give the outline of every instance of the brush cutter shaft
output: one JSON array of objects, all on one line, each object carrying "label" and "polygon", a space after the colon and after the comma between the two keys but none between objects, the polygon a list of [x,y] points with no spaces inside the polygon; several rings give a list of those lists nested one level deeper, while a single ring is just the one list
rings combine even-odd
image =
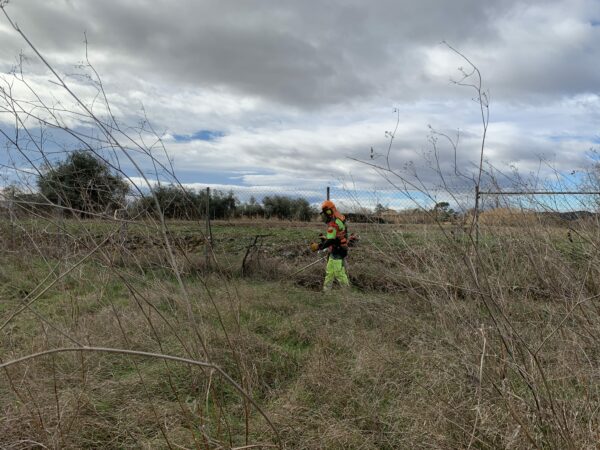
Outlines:
[{"label": "brush cutter shaft", "polygon": [[292,274],[292,276],[293,276],[316,264],[325,259],[330,255],[325,255],[317,260],[303,267],[297,271]]}]

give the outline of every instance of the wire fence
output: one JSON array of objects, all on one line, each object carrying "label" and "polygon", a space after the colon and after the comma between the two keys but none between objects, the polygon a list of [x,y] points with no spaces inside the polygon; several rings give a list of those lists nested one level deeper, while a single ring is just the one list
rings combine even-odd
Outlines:
[{"label": "wire fence", "polygon": [[[551,217],[565,221],[596,216],[600,206],[600,191],[588,190],[570,191],[482,190],[477,194],[475,188],[467,186],[451,189],[404,190],[385,188],[359,188],[340,185],[309,187],[281,186],[277,187],[212,185],[200,189],[160,188],[157,192],[162,214],[168,219],[273,219],[295,220],[308,222],[318,220],[321,203],[325,200],[332,200],[340,211],[356,222],[387,223],[420,223],[469,216],[475,205],[475,198],[479,195],[479,214],[485,224],[484,218],[506,216],[521,217],[528,216]],[[11,197],[0,192],[0,216],[3,220],[12,222],[23,216],[44,216],[61,220],[73,213],[72,205],[51,202],[30,194],[20,197]],[[157,209],[150,194],[126,199],[120,211],[100,211],[88,214],[89,218],[143,218],[145,213]]]},{"label": "wire fence", "polygon": [[[385,224],[448,222],[469,217],[475,206],[476,191],[472,186],[448,190],[439,189],[417,190],[399,190],[386,188],[360,189],[341,186],[324,186],[311,189],[291,187],[268,188],[260,187],[231,187],[227,190],[206,188],[212,206],[208,209],[211,219],[259,218],[264,219],[281,219],[307,221],[317,220],[321,203],[325,200],[332,200],[340,211],[353,221]],[[528,223],[527,218],[549,219],[566,223],[579,219],[596,217],[600,206],[600,191],[498,191],[480,191],[479,216],[484,224],[492,224],[491,217],[512,216],[515,224]],[[219,205],[224,199],[229,200],[231,207],[228,211]]]},{"label": "wire fence", "polygon": [[[470,235],[480,245],[480,232],[490,236],[509,231],[517,236],[528,231],[554,228],[564,231],[569,240],[579,233],[596,233],[600,228],[600,191],[498,191],[487,190],[479,192],[479,209],[475,210],[476,189],[406,191],[387,189],[356,189],[337,185],[312,188],[208,186],[200,189],[190,190],[170,187],[157,192],[162,215],[166,220],[187,221],[193,224],[194,236],[185,236],[185,245],[192,245],[203,254],[208,265],[216,243],[213,238],[213,225],[235,222],[246,223],[256,229],[257,235],[270,233],[273,223],[285,221],[287,227],[303,227],[307,224],[320,222],[320,204],[327,199],[332,200],[354,229],[356,224],[365,224],[371,232],[389,233],[389,227],[407,227],[414,232],[420,226],[434,225],[451,228],[447,231],[454,238]],[[122,209],[81,215],[68,204],[41,204],[0,195],[0,240],[5,251],[17,252],[25,246],[33,245],[45,254],[70,255],[89,247],[89,241],[102,240],[111,232],[111,240],[124,248],[137,247],[141,234],[152,234],[132,225],[155,228],[157,215],[149,195],[129,199]],[[88,225],[95,231],[104,230],[95,236],[84,230]],[[180,226],[173,236],[179,240]]]},{"label": "wire fence", "polygon": [[[280,219],[306,221],[318,220],[321,203],[326,199],[334,202],[338,210],[355,222],[396,223],[411,221],[422,222],[429,212],[442,208],[446,212],[454,215],[473,206],[474,191],[467,188],[450,193],[442,190],[430,190],[426,192],[378,188],[366,189],[351,188],[343,186],[324,186],[312,188],[287,186],[277,187],[213,186],[195,191],[203,198],[198,203],[205,206],[207,197],[211,205],[208,209],[211,220],[241,218]],[[206,208],[202,206],[196,209],[203,216],[203,212]]]},{"label": "wire fence", "polygon": [[600,191],[589,191],[585,190],[573,191],[485,191],[480,193],[481,205],[481,212],[479,216],[479,226],[495,226],[499,225],[524,227],[536,224],[555,226],[564,226],[569,227],[579,224],[597,223],[600,209]]}]

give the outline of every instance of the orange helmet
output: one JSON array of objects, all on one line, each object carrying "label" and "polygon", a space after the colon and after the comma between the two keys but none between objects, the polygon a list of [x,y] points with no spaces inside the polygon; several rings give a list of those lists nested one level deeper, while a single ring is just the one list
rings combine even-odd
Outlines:
[{"label": "orange helmet", "polygon": [[324,212],[327,210],[331,210],[331,213],[335,212],[336,208],[335,204],[331,201],[329,200],[327,200],[323,202],[321,206],[321,210]]}]

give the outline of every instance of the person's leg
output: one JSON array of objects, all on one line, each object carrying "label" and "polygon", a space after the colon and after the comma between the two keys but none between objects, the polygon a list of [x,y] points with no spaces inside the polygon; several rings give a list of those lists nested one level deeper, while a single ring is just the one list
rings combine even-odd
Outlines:
[{"label": "person's leg", "polygon": [[329,258],[327,264],[326,269],[326,273],[323,287],[323,291],[327,291],[331,290],[333,283],[335,276],[336,278],[335,265],[333,258]]},{"label": "person's leg", "polygon": [[339,283],[340,285],[345,287],[349,286],[349,280],[346,273],[342,259],[337,259],[339,260],[333,260],[335,264],[334,265],[334,270],[335,278]]}]

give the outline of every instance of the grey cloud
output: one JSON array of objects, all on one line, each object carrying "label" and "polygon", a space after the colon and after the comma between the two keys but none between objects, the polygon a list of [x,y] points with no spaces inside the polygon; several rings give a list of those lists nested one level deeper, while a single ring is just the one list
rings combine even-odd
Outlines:
[{"label": "grey cloud", "polygon": [[[394,120],[387,108],[400,107],[402,120],[412,124],[399,134],[391,156],[393,166],[402,170],[407,163],[415,162],[427,180],[436,179],[428,162],[427,123],[452,135],[457,127],[463,130],[457,164],[465,171],[471,171],[477,159],[481,127],[476,104],[470,102],[471,90],[450,86],[448,80],[462,62],[457,58],[443,61],[452,52],[437,44],[445,38],[478,64],[492,93],[492,122],[508,123],[507,129],[490,127],[488,156],[493,163],[505,166],[513,161],[528,169],[539,164],[538,155],[554,155],[565,166],[581,166],[583,143],[565,142],[557,146],[548,137],[557,134],[587,134],[600,117],[600,99],[583,94],[600,90],[598,29],[584,24],[594,16],[598,0],[552,1],[409,0],[279,1],[267,3],[259,0],[152,1],[14,0],[8,10],[37,45],[53,60],[77,62],[83,55],[83,31],[87,31],[91,57],[103,77],[110,80],[107,90],[115,99],[115,107],[130,119],[142,101],[160,130],[183,134],[203,129],[226,130],[226,139],[196,147],[167,143],[178,164],[187,169],[231,171],[269,169],[289,180],[326,176],[315,168],[330,160],[327,176],[336,179],[354,172],[360,180],[378,180],[365,166],[349,161],[347,156],[368,158],[371,145],[382,154],[388,146],[382,132],[393,128]],[[0,70],[10,62],[25,44],[0,25]],[[454,156],[447,145],[440,148],[442,171],[453,173]],[[578,35],[547,27],[561,22],[565,16],[578,26]],[[537,22],[531,9],[536,7],[546,22]],[[362,130],[351,135],[353,127]]]},{"label": "grey cloud", "polygon": [[[519,1],[482,2],[475,0],[458,0],[451,3],[442,0],[408,1],[384,0],[366,3],[362,1],[279,1],[268,4],[258,0],[239,2],[219,0],[193,1],[85,1],[81,0],[36,2],[24,0],[9,6],[15,17],[42,48],[65,52],[72,51],[82,53],[82,33],[87,30],[93,60],[95,50],[111,56],[106,71],[137,71],[139,76],[202,87],[218,85],[244,95],[252,95],[301,108],[343,103],[375,95],[396,99],[412,99],[419,88],[432,83],[422,71],[424,46],[433,46],[445,39],[460,47],[488,43],[491,52],[499,38],[499,30],[493,25],[496,19],[519,5]],[[579,85],[584,88],[590,77],[580,80]],[[506,83],[519,82],[506,75]]]}]

